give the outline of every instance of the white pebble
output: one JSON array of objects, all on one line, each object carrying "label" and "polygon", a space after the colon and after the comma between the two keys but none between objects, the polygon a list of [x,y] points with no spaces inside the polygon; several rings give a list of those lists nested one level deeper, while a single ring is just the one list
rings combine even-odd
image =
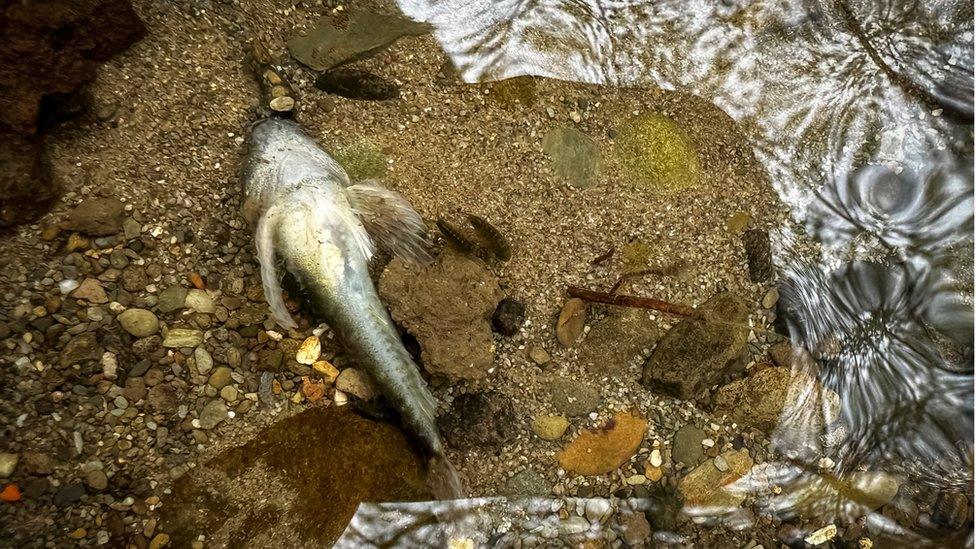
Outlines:
[{"label": "white pebble", "polygon": [[76,289],[80,285],[78,281],[73,279],[65,279],[59,282],[59,289],[62,294],[67,294]]}]

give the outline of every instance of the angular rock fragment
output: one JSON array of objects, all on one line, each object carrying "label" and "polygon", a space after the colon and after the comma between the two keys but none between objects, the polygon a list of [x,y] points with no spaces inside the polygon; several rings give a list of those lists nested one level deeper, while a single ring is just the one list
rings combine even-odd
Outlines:
[{"label": "angular rock fragment", "polygon": [[681,321],[669,330],[661,340],[644,366],[642,384],[651,390],[664,393],[685,400],[693,399],[715,384],[734,367],[745,349],[748,335],[748,307],[742,299],[728,291],[714,296],[699,307],[698,311],[703,315],[704,320],[690,319]]}]

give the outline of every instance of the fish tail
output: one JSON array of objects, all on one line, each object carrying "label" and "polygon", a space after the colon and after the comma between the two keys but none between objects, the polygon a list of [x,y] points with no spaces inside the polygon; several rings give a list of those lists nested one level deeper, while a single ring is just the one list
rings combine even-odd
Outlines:
[{"label": "fish tail", "polygon": [[284,302],[280,280],[281,275],[277,266],[275,247],[275,228],[278,221],[279,210],[275,208],[270,208],[259,217],[255,231],[255,242],[257,255],[260,265],[263,290],[273,318],[278,324],[287,329],[297,328],[297,324],[288,312]]},{"label": "fish tail", "polygon": [[427,484],[435,498],[442,500],[447,500],[464,499],[464,494],[463,487],[459,476],[456,469],[447,457],[442,453],[437,453],[427,461]]}]

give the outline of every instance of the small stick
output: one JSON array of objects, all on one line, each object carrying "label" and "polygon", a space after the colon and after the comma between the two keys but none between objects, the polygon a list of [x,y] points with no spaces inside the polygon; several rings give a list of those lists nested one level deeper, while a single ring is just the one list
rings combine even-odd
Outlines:
[{"label": "small stick", "polygon": [[592,260],[591,263],[592,266],[598,265],[606,261],[611,258],[614,254],[615,248],[612,247],[606,251],[606,252]]},{"label": "small stick", "polygon": [[672,303],[655,299],[628,295],[615,295],[610,293],[594,291],[578,287],[572,286],[567,289],[569,295],[587,301],[612,305],[649,309],[683,317],[696,318],[701,317],[695,309],[686,305]]}]

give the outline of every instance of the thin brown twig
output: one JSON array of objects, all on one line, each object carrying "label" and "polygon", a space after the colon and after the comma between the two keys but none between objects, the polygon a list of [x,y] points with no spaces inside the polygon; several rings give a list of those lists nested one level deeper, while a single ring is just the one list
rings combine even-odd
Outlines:
[{"label": "thin brown twig", "polygon": [[616,248],[612,247],[604,253],[597,257],[591,261],[591,265],[595,266],[600,264],[608,260],[613,256]]},{"label": "thin brown twig", "polygon": [[681,304],[677,304],[655,299],[628,295],[617,295],[609,293],[590,290],[583,288],[572,286],[567,289],[569,295],[587,301],[612,305],[649,309],[674,315],[692,318],[698,318],[702,316],[692,307]]}]

